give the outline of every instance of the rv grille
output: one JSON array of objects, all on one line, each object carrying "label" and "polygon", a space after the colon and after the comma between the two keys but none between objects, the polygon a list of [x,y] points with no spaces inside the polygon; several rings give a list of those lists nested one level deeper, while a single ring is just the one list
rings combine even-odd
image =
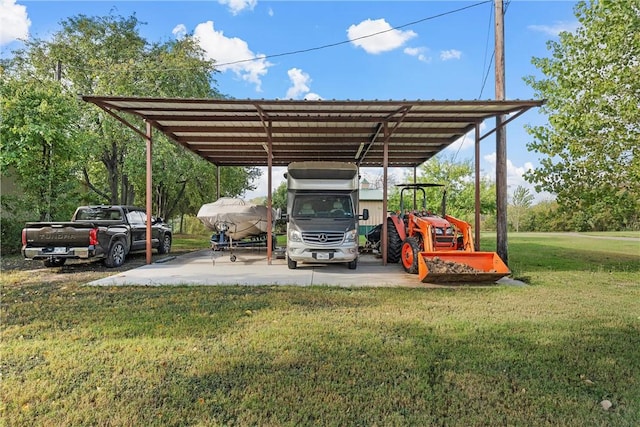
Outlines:
[{"label": "rv grille", "polygon": [[333,245],[337,243],[341,243],[344,238],[344,233],[340,232],[310,232],[306,233],[302,233],[302,237],[304,242],[309,244],[320,245]]}]

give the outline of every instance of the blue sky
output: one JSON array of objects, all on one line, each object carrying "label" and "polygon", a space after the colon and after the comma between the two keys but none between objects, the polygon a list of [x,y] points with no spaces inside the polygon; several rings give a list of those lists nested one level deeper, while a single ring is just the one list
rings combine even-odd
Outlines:
[{"label": "blue sky", "polygon": [[[493,47],[493,3],[457,1],[280,1],[248,0],[166,1],[37,1],[0,0],[0,45],[2,58],[10,57],[12,50],[21,46],[20,38],[46,38],[60,29],[60,22],[74,15],[102,16],[112,14],[126,17],[133,14],[142,22],[141,33],[149,42],[165,41],[188,34],[195,34],[209,57],[216,60],[221,71],[216,78],[219,91],[235,98],[296,99],[418,99],[429,100],[490,99],[494,98]],[[533,99],[534,93],[523,81],[524,76],[540,74],[531,64],[531,58],[548,56],[547,40],[556,40],[559,31],[574,31],[579,24],[573,13],[574,1],[538,1],[512,0],[506,5],[505,28],[506,95],[508,99]],[[537,165],[540,155],[527,151],[526,144],[531,138],[524,130],[524,124],[545,124],[545,117],[532,110],[510,124],[507,131],[508,179],[510,192],[519,185],[533,188],[521,178],[524,171]],[[483,174],[495,176],[495,138],[489,137],[481,143],[481,166]],[[442,154],[460,160],[473,158],[472,140],[467,137]],[[267,194],[262,181],[257,191],[247,193],[246,198]],[[274,172],[274,186],[280,183],[281,169]],[[410,170],[394,170],[394,175],[399,176]],[[375,169],[363,174],[378,174]],[[549,197],[539,194],[538,201]],[[494,127],[492,120],[485,129]]]}]

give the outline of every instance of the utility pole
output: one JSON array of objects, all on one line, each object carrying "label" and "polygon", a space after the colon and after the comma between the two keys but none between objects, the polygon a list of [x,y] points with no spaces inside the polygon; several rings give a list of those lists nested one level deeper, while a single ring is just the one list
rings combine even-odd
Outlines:
[{"label": "utility pole", "polygon": [[[496,116],[496,192],[497,222],[497,253],[508,266],[507,213],[507,180],[506,165],[507,161],[506,144],[506,129],[503,125],[506,118],[504,115]],[[505,100],[505,65],[504,42],[504,19],[503,0],[494,0],[495,10],[495,96],[496,100]]]}]

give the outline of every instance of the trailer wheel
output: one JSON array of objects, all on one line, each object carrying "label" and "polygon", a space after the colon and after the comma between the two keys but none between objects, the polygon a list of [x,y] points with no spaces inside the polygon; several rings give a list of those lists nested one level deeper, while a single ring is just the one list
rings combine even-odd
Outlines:
[{"label": "trailer wheel", "polygon": [[420,249],[417,240],[413,237],[408,237],[404,242],[402,246],[402,261],[403,267],[406,272],[410,274],[418,274],[418,258],[420,253]]},{"label": "trailer wheel", "polygon": [[348,269],[353,270],[355,270],[357,267],[357,262],[358,262],[357,258],[347,263]]},{"label": "trailer wheel", "polygon": [[395,225],[393,221],[389,217],[387,220],[387,235],[388,245],[387,258],[387,262],[391,263],[395,263],[399,262],[401,255],[402,242],[399,235]]},{"label": "trailer wheel", "polygon": [[111,268],[120,267],[124,262],[126,254],[125,248],[124,244],[120,241],[115,241],[112,245],[109,250],[107,256],[104,261],[104,266]]},{"label": "trailer wheel", "polygon": [[66,260],[66,258],[59,258],[55,257],[57,258],[49,258],[44,260],[43,262],[45,267],[49,267],[50,268],[55,267],[59,267],[65,264]]},{"label": "trailer wheel", "polygon": [[165,234],[162,239],[158,248],[158,254],[167,254],[170,252],[171,248],[172,240],[171,235],[167,234]]},{"label": "trailer wheel", "polygon": [[236,255],[232,254],[230,257],[230,261],[232,262],[236,262],[237,258]]},{"label": "trailer wheel", "polygon": [[287,264],[289,269],[296,269],[297,267],[297,262],[289,257],[287,257]]}]

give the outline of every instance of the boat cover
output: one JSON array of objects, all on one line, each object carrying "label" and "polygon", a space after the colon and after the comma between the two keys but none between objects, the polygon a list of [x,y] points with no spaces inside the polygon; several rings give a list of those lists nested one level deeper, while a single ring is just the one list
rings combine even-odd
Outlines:
[{"label": "boat cover", "polygon": [[[217,231],[224,231],[230,237],[235,240],[251,236],[257,236],[267,232],[268,227],[266,206],[252,204],[238,198],[222,197],[215,202],[202,205],[196,217],[208,228]],[[275,212],[272,212],[272,219],[275,219]]]}]

